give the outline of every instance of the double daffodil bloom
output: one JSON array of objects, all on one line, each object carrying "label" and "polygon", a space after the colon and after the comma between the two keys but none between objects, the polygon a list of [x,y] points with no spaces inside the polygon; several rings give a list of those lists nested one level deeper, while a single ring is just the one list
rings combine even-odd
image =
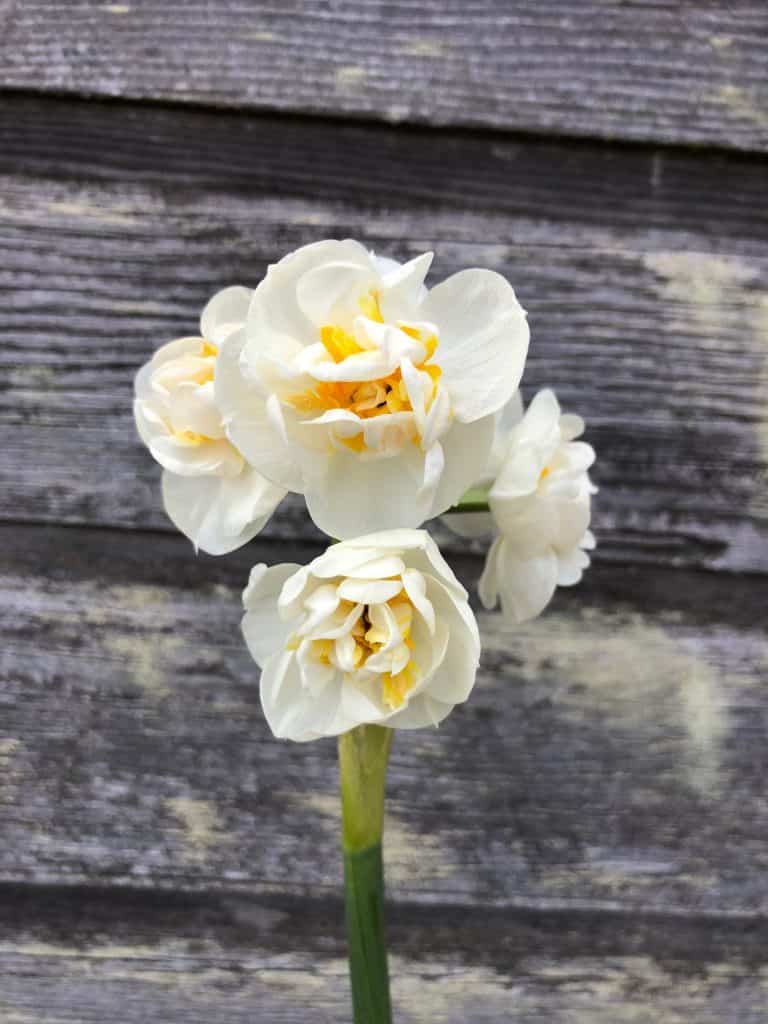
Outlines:
[{"label": "double daffodil bloom", "polygon": [[135,383],[134,413],[139,435],[163,468],[162,489],[165,510],[173,522],[197,547],[213,555],[224,554],[244,544],[261,530],[286,492],[268,481],[246,461],[227,436],[214,394],[219,349],[231,334],[241,329],[253,293],[236,285],[219,292],[206,306],[201,317],[200,336],[185,337],[162,346],[138,372]]},{"label": "double daffodil bloom", "polygon": [[551,389],[537,393],[521,421],[510,430],[506,443],[501,443],[500,466],[488,496],[491,513],[499,533],[489,550],[478,593],[486,608],[492,608],[500,598],[503,613],[516,623],[538,616],[550,601],[557,587],[577,584],[590,563],[589,553],[596,544],[590,529],[591,497],[596,490],[587,473],[596,456],[590,444],[576,440],[585,429],[581,417],[561,414],[559,403]]},{"label": "double daffodil bloom", "polygon": [[315,525],[334,538],[349,538],[372,530],[418,526],[459,500],[490,453],[494,434],[494,415],[516,391],[526,357],[529,335],[525,314],[508,282],[497,273],[481,269],[464,270],[428,291],[423,283],[433,256],[429,253],[403,264],[377,257],[353,240],[319,242],[298,250],[271,267],[254,294],[243,329],[226,340],[218,359],[215,389],[228,437],[251,465],[277,486],[303,494]]},{"label": "double daffodil bloom", "polygon": [[406,529],[382,532],[336,544],[304,568],[294,564],[254,567],[244,598],[243,632],[252,656],[261,667],[261,701],[268,723],[276,736],[301,741],[343,733],[361,724],[381,724],[393,728],[409,729],[438,724],[457,704],[466,700],[474,684],[480,651],[478,628],[465,591],[426,532]]}]

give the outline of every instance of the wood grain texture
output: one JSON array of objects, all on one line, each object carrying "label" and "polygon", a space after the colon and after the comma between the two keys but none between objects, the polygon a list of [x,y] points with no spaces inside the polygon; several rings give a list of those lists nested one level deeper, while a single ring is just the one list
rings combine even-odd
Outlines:
[{"label": "wood grain texture", "polygon": [[[585,414],[598,455],[596,519],[602,559],[762,572],[768,567],[766,532],[768,445],[768,267],[762,167],[751,160],[623,153],[531,143],[500,147],[493,141],[351,126],[344,137],[356,159],[325,174],[338,141],[295,124],[231,116],[99,107],[92,116],[77,103],[46,108],[22,99],[6,106],[0,119],[2,187],[0,214],[0,284],[7,299],[0,331],[0,518],[169,529],[161,510],[156,468],[135,437],[130,411],[132,374],[159,343],[194,329],[198,312],[212,291],[235,280],[256,284],[267,264],[292,248],[320,237],[353,234],[385,253],[405,257],[429,247],[437,250],[435,280],[467,265],[488,265],[508,275],[530,313],[534,337],[523,389],[553,384],[565,406]],[[295,500],[269,525],[270,536],[316,536]],[[217,157],[199,160],[194,143],[211,128]],[[475,167],[488,167],[484,189],[464,202]],[[50,137],[41,129],[61,123]]]},{"label": "wood grain texture", "polygon": [[256,109],[348,115],[397,122],[483,126],[518,131],[713,145],[765,151],[768,146],[768,71],[766,64],[768,13],[761,2],[711,3],[672,0],[638,3],[555,0],[545,4],[499,3],[494,0],[353,0],[343,3],[169,3],[153,0],[93,4],[79,0],[26,0],[7,5],[2,39],[0,83],[6,87],[94,95],[193,102]]},{"label": "wood grain texture", "polygon": [[[335,1024],[349,1015],[340,901],[321,902],[309,916],[302,900],[233,894],[150,893],[129,891],[2,887],[0,901],[5,912],[0,920],[0,1008],[5,1024],[102,1024],[118,1010],[120,1023],[214,1024]],[[589,913],[479,912],[463,907],[428,908],[399,905],[391,909],[388,928],[392,954],[394,1011],[401,1024],[499,1024],[513,1020],[522,1024],[672,1024],[764,1024],[766,992],[765,926],[718,919],[693,920],[648,914],[626,919]]]},{"label": "wood grain texture", "polygon": [[[757,578],[707,592],[709,577],[672,571],[635,574],[605,566],[581,594],[562,593],[547,616],[521,629],[507,629],[496,615],[480,616],[485,653],[473,698],[440,728],[398,736],[393,751],[385,848],[391,899],[413,905],[596,910],[732,916],[756,923],[767,914],[765,811],[768,640],[754,620],[766,587]],[[272,740],[258,705],[257,672],[239,636],[239,593],[253,560],[285,561],[286,547],[266,541],[226,559],[194,561],[181,538],[66,529],[2,527],[0,698],[1,704],[0,879],[10,882],[113,885],[336,897],[340,878],[335,743],[293,745]],[[478,575],[478,561],[467,556],[457,566],[469,584]]]}]

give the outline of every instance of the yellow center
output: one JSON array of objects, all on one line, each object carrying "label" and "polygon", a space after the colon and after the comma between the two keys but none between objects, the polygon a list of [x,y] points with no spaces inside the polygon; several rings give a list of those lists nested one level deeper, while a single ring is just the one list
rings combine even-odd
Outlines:
[{"label": "yellow center", "polygon": [[[368,658],[379,651],[389,639],[388,633],[373,625],[369,616],[369,610],[366,605],[352,630],[355,646],[353,654],[354,669],[364,668]],[[394,711],[404,704],[406,697],[419,678],[418,668],[412,657],[401,671],[394,674],[387,672],[381,674],[383,701]],[[414,645],[411,635],[413,607],[409,599],[401,594],[386,603],[393,614],[404,642],[413,651]],[[331,665],[336,641],[329,639],[318,639],[311,642],[312,657],[324,665]],[[354,603],[342,599],[337,610],[345,617],[353,610]],[[301,642],[295,633],[289,640],[286,646],[288,650],[296,650]]]},{"label": "yellow center", "polygon": [[[299,412],[316,416],[332,409],[345,409],[364,419],[393,413],[414,411],[399,367],[386,377],[373,381],[351,382],[319,382],[310,390],[288,397],[287,401]],[[365,351],[351,334],[338,325],[329,324],[320,327],[320,338],[330,357],[337,363]],[[441,372],[440,367],[430,362],[439,341],[435,335],[423,339],[418,328],[405,326],[400,328],[407,335],[424,344],[427,356],[415,369],[427,373],[432,381],[432,389],[426,404],[428,409],[434,399]],[[377,293],[373,289],[358,301],[364,317],[383,324]],[[339,438],[345,445],[355,451],[362,451],[366,448],[363,431],[353,436]]]}]

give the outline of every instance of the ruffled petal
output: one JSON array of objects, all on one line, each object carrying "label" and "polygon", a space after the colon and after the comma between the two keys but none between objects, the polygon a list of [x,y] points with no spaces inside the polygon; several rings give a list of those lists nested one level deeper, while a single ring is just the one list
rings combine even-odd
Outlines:
[{"label": "ruffled petal", "polygon": [[375,530],[385,529],[396,522],[408,527],[417,527],[426,519],[429,512],[420,495],[424,474],[424,457],[413,445],[399,457],[365,460],[352,453],[337,451],[325,465],[319,464],[317,469],[326,471],[306,482],[305,495],[309,512],[316,525],[329,536],[346,539]]},{"label": "ruffled petal", "polygon": [[286,435],[280,429],[269,409],[268,401],[261,389],[249,380],[242,364],[245,336],[244,331],[237,331],[229,337],[220,349],[216,364],[215,397],[221,411],[227,436],[250,464],[268,479],[287,490],[302,491],[301,471]]},{"label": "ruffled petal", "polygon": [[273,654],[282,652],[291,631],[291,623],[283,620],[278,611],[278,597],[285,581],[301,567],[295,564],[285,563],[270,568],[263,564],[257,565],[252,569],[247,586],[243,594],[243,603],[246,610],[241,626],[249,651],[256,662],[262,667]]},{"label": "ruffled petal", "polygon": [[230,286],[216,293],[207,304],[202,313],[200,322],[202,337],[216,345],[221,345],[234,331],[243,328],[254,291],[242,286]]},{"label": "ruffled petal", "polygon": [[256,289],[248,315],[247,326],[250,354],[273,352],[278,357],[291,358],[302,346],[319,341],[317,327],[301,308],[297,298],[299,282],[305,274],[328,263],[354,264],[363,268],[372,266],[372,260],[366,249],[355,240],[325,240],[305,246],[291,253],[269,268],[266,276]]},{"label": "ruffled petal", "polygon": [[336,715],[341,697],[340,675],[338,683],[325,687],[320,695],[314,697],[303,688],[300,671],[294,652],[284,652],[268,658],[262,671],[260,689],[262,707],[269,726],[276,737],[301,742],[305,742],[328,734],[328,728]]},{"label": "ruffled petal", "polygon": [[459,420],[470,422],[495,412],[510,399],[517,389],[523,371],[529,343],[529,330],[525,313],[516,298],[512,286],[500,275],[489,270],[469,269],[458,273],[432,289],[422,306],[422,315],[439,326],[439,343],[435,358],[443,373],[442,382],[450,393],[453,411]]},{"label": "ruffled petal", "polygon": [[444,458],[444,467],[433,499],[430,517],[438,515],[459,502],[462,497],[477,479],[477,466],[486,463],[492,444],[494,433],[494,417],[490,415],[476,420],[471,423],[453,422],[449,430],[441,439]]},{"label": "ruffled petal", "polygon": [[496,582],[504,616],[515,623],[522,623],[539,615],[549,603],[556,588],[558,576],[558,559],[552,548],[528,558],[522,556],[502,539],[499,545],[496,568],[497,575]]},{"label": "ruffled petal", "polygon": [[231,478],[212,476],[182,476],[166,471],[162,477],[162,493],[166,512],[176,527],[190,539],[196,547],[212,555],[221,555],[237,549],[254,537],[266,524],[277,506],[285,495],[285,491],[273,485],[247,466],[239,476]]}]

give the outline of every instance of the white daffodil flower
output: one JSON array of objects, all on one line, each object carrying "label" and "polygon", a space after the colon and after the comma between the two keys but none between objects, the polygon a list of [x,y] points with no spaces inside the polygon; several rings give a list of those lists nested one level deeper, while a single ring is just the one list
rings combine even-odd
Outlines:
[{"label": "white daffodil flower", "polygon": [[403,265],[376,257],[356,241],[322,241],[299,249],[272,266],[254,294],[245,328],[224,343],[217,366],[216,395],[230,440],[252,465],[280,487],[304,494],[313,521],[330,536],[344,539],[374,529],[413,527],[446,510],[460,498],[486,461],[494,439],[494,415],[517,389],[527,352],[529,334],[525,314],[507,280],[494,272],[478,269],[464,270],[430,290],[423,285],[433,254],[424,254]]},{"label": "white daffodil flower", "polygon": [[244,597],[243,633],[252,656],[261,667],[261,701],[269,725],[277,737],[301,741],[343,733],[363,723],[378,723],[407,730],[440,723],[457,704],[466,700],[474,684],[480,652],[479,631],[465,592],[428,534],[420,530],[402,529],[382,532],[335,544],[304,568],[293,564],[254,567]]},{"label": "white daffodil flower", "polygon": [[522,419],[510,432],[499,472],[489,494],[489,506],[499,533],[488,553],[479,586],[479,597],[486,608],[492,608],[500,597],[503,613],[514,622],[521,622],[538,616],[550,601],[557,587],[577,584],[590,562],[588,551],[595,547],[595,539],[589,529],[592,495],[596,490],[589,480],[588,470],[596,456],[590,444],[574,440],[585,430],[581,417],[562,414],[554,392],[545,389],[536,395]]},{"label": "white daffodil flower", "polygon": [[134,414],[139,435],[163,469],[162,490],[166,512],[177,528],[199,548],[213,555],[225,554],[244,544],[261,530],[286,492],[268,481],[247,463],[226,435],[215,397],[214,388],[219,347],[232,335],[241,330],[253,292],[237,285],[223,290],[212,298],[201,315],[201,336],[180,338],[161,347],[136,375]]}]

